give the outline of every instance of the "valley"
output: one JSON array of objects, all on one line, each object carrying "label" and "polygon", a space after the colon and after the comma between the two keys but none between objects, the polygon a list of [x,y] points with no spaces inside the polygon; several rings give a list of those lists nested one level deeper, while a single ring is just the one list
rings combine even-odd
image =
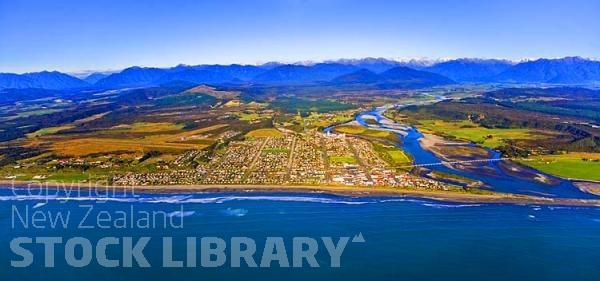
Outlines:
[{"label": "valley", "polygon": [[[600,131],[595,106],[600,100],[599,91],[572,87],[513,87],[496,84],[426,84],[443,78],[395,65],[377,75],[365,71],[342,75],[339,71],[353,71],[357,67],[322,64],[312,67],[286,67],[257,78],[263,84],[199,84],[187,80],[134,88],[62,90],[9,90],[30,97],[18,102],[4,97],[0,129],[0,174],[5,181],[105,182],[116,185],[151,186],[194,186],[347,187],[480,194],[501,193],[572,198],[594,198],[563,178],[592,181],[597,180],[597,161],[600,157]],[[292,82],[287,79],[317,75],[341,76],[331,83]],[[136,68],[125,70],[110,79],[141,71],[153,77],[162,77],[159,70]],[[299,77],[286,71],[305,73]],[[107,76],[96,83],[108,83]]]}]

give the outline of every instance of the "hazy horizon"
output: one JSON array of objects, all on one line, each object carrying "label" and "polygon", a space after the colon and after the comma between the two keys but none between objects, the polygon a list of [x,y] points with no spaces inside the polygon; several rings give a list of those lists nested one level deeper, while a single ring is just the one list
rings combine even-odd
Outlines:
[{"label": "hazy horizon", "polygon": [[506,61],[515,64],[543,59],[562,59],[572,57],[578,57],[584,59],[595,61],[600,61],[600,57],[586,57],[573,55],[562,57],[548,57],[526,58],[518,60],[513,60],[501,58],[458,57],[456,58],[439,58],[435,59],[423,57],[413,58],[395,58],[373,57],[351,58],[344,58],[320,60],[286,61],[274,61],[250,63],[239,63],[235,62],[229,63],[206,63],[192,64],[180,63],[172,65],[159,66],[153,65],[132,65],[121,68],[105,69],[87,69],[72,71],[63,71],[56,69],[43,69],[30,71],[14,72],[5,71],[0,73],[8,73],[21,74],[43,72],[45,71],[50,72],[56,71],[80,78],[86,77],[92,74],[98,73],[105,74],[118,73],[125,69],[134,67],[149,68],[159,68],[164,69],[173,68],[179,66],[224,65],[222,66],[236,65],[244,65],[263,66],[271,63],[275,64],[306,65],[312,65],[322,63],[344,63],[344,61],[355,61],[369,59],[384,60],[393,61],[401,63],[410,63],[421,64],[425,66],[433,65],[439,63],[455,60],[493,60]]},{"label": "hazy horizon", "polygon": [[132,0],[117,1],[111,0],[96,2],[69,0],[46,1],[34,0],[14,1],[0,0],[0,33],[4,40],[0,47],[0,72],[20,73],[50,70],[72,73],[95,71],[117,70],[133,66],[169,67],[181,64],[258,64],[274,61],[289,63],[301,61],[320,61],[342,58],[382,57],[395,59],[428,58],[496,58],[512,60],[577,56],[596,58],[600,55],[600,19],[596,14],[600,7],[600,1],[587,0],[565,1],[445,1],[437,0],[416,2],[336,0],[318,1],[308,0],[208,1],[149,1],[142,4]]}]

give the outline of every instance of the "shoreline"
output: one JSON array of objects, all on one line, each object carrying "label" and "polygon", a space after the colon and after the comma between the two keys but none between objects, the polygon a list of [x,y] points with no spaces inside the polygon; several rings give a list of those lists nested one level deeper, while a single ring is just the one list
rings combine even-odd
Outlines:
[{"label": "shoreline", "polygon": [[194,192],[212,192],[216,193],[235,192],[245,192],[249,193],[272,192],[312,194],[326,194],[342,196],[365,197],[378,197],[417,198],[454,203],[476,203],[499,204],[521,204],[544,205],[579,206],[600,207],[600,199],[582,199],[554,198],[502,193],[481,194],[431,190],[420,190],[404,188],[369,187],[354,187],[325,185],[319,186],[300,186],[264,185],[170,185],[136,186],[95,186],[85,183],[78,184],[74,183],[42,182],[28,181],[10,181],[0,180],[0,188],[24,187],[56,189],[79,189],[84,190],[88,189],[109,190],[139,191],[145,193],[171,193]]}]

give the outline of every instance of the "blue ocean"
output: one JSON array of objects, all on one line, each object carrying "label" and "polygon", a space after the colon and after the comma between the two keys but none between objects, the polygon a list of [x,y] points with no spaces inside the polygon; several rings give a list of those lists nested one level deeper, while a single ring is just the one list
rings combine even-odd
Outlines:
[{"label": "blue ocean", "polygon": [[[210,280],[495,280],[600,280],[600,208],[496,204],[458,204],[411,198],[350,197],[320,194],[278,193],[208,193],[115,195],[105,199],[96,196],[66,200],[64,193],[51,196],[13,194],[12,189],[2,189],[0,193],[0,270],[1,280]],[[229,260],[221,267],[163,268],[163,237],[173,237],[173,260],[186,261],[186,237],[218,237],[228,242],[233,237],[247,237],[255,240],[257,245],[255,259],[259,264],[267,237],[282,237],[291,264],[293,237],[311,237],[318,241],[319,250],[315,256],[320,267],[307,266],[282,268],[275,260],[269,268],[251,268],[242,260],[242,267],[232,268]],[[130,237],[135,241],[142,237],[151,237],[143,252],[151,267],[142,269],[134,260],[132,268],[104,268],[94,259],[86,266],[79,268],[70,266],[65,260],[65,242],[72,237],[86,237],[94,246],[103,237]],[[161,217],[155,227],[143,228],[135,227],[115,228],[112,221],[106,221],[107,228],[79,228],[80,224],[93,227],[100,212],[114,215],[119,211],[129,214],[127,220],[139,220],[138,212],[163,212],[175,224],[159,225],[165,220]],[[62,243],[54,246],[54,267],[45,267],[45,245],[34,243],[20,245],[32,254],[33,260],[29,266],[20,268],[12,267],[10,262],[24,259],[10,248],[11,241],[19,237],[62,237]],[[360,234],[364,239],[363,243],[348,242],[340,260],[340,267],[332,267],[330,257],[320,237],[331,237],[335,243],[342,237],[354,237]],[[33,227],[33,213],[39,211],[53,217],[58,213],[69,214],[69,223],[65,228],[60,221],[52,227],[52,221],[44,222],[39,214],[35,219],[37,228]],[[105,249],[108,259],[120,260],[124,252],[120,245],[110,245]],[[82,247],[75,247],[74,257],[83,257]],[[25,226],[21,218],[29,220]]]}]

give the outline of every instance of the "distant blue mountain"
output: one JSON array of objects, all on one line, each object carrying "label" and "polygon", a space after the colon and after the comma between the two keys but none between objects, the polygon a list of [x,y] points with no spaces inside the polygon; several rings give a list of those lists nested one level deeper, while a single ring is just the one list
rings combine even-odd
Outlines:
[{"label": "distant blue mountain", "polygon": [[456,82],[444,76],[429,72],[417,70],[403,66],[399,66],[388,70],[380,74],[375,73],[366,69],[362,69],[355,72],[339,76],[330,81],[337,84],[375,84],[381,87],[387,88],[392,87],[406,87],[410,88],[434,86],[452,84]]},{"label": "distant blue mountain", "polygon": [[250,81],[256,76],[266,71],[266,68],[252,65],[245,65],[234,64],[230,65],[211,65],[201,66],[195,67],[207,71],[221,74],[222,75],[233,77],[235,80]]},{"label": "distant blue mountain", "polygon": [[580,57],[568,57],[560,59],[542,59],[520,63],[506,70],[495,77],[494,80],[502,82],[533,83],[547,83],[570,84],[581,84],[593,82],[600,82],[600,62],[584,59]]},{"label": "distant blue mountain", "polygon": [[112,88],[135,87],[142,87],[155,86],[163,76],[168,74],[167,70],[155,68],[130,67],[118,73],[112,74],[96,82],[94,86],[102,88]]},{"label": "distant blue mountain", "polygon": [[111,75],[98,81],[95,85],[96,87],[105,88],[140,87],[156,86],[174,81],[182,81],[200,84],[204,83],[209,84],[217,84],[238,81],[247,81],[266,70],[257,66],[241,65],[234,64],[232,65],[205,65],[193,66],[181,65],[171,68],[166,69],[152,68],[132,67]]},{"label": "distant blue mountain", "polygon": [[195,66],[181,65],[171,68],[130,67],[120,72],[107,75],[100,73],[95,73],[82,80],[63,73],[46,71],[34,73],[20,74],[0,73],[0,89],[16,89],[35,88],[57,90],[80,88],[108,89],[125,88],[150,87],[177,81],[200,84],[250,83],[267,84],[297,84],[322,82],[343,83],[386,83],[391,86],[406,83],[414,85],[440,85],[458,82],[494,82],[571,84],[576,85],[600,82],[600,62],[576,57],[568,57],[560,59],[542,59],[515,64],[501,60],[459,59],[429,65],[427,61],[416,61],[400,62],[378,58],[370,58],[354,60],[338,60],[334,62],[320,63],[308,65],[271,63],[259,66],[247,65],[201,65]]},{"label": "distant blue mountain", "polygon": [[90,84],[94,84],[100,80],[109,76],[109,74],[99,73],[93,73],[84,78],[82,80]]},{"label": "distant blue mountain", "polygon": [[417,60],[399,61],[391,60],[383,58],[365,58],[361,59],[342,59],[333,61],[331,62],[336,63],[355,66],[361,69],[365,69],[375,73],[381,73],[388,70],[396,67],[401,66],[412,68],[418,70],[422,70],[428,67],[431,63],[431,61],[425,60]]},{"label": "distant blue mountain", "polygon": [[259,67],[266,70],[272,69],[276,67],[283,66],[281,65],[286,65],[286,63],[277,62],[275,61],[270,61],[272,62],[268,62],[261,65]]},{"label": "distant blue mountain", "polygon": [[458,59],[435,64],[429,67],[424,68],[423,70],[445,76],[459,82],[483,82],[492,80],[496,76],[513,66],[513,62],[502,60],[466,59]]},{"label": "distant blue mountain", "polygon": [[330,82],[337,84],[370,84],[384,81],[384,78],[370,70],[366,69],[361,69],[357,71],[347,74],[342,75],[335,78]]},{"label": "distant blue mountain", "polygon": [[0,89],[12,88],[17,89],[30,88],[34,88],[35,84],[32,80],[24,76],[16,74],[8,73],[0,73]]},{"label": "distant blue mountain", "polygon": [[356,66],[336,63],[320,63],[313,65],[284,65],[276,67],[258,75],[251,80],[257,83],[270,84],[301,83],[314,82],[320,82],[329,81],[341,75],[347,74],[361,69]]},{"label": "distant blue mountain", "polygon": [[382,58],[365,58],[363,59],[341,59],[333,62],[335,63],[355,66],[360,69],[364,69],[376,73],[381,73],[395,67],[400,66],[407,66],[400,62],[386,59]]},{"label": "distant blue mountain", "polygon": [[0,88],[13,88],[18,89],[31,88],[35,88],[57,90],[76,88],[82,88],[90,85],[84,81],[69,75],[55,71],[52,72],[44,71],[43,72],[27,73],[19,75],[17,74],[10,74],[4,73],[0,74]]},{"label": "distant blue mountain", "polygon": [[171,81],[183,81],[197,83],[206,83],[210,84],[215,83],[224,83],[232,81],[236,79],[235,77],[230,75],[227,73],[222,73],[209,70],[205,69],[199,69],[189,68],[184,70],[176,72],[170,73],[161,77],[158,81],[160,83],[167,83]]},{"label": "distant blue mountain", "polygon": [[43,71],[44,72],[28,73],[23,75],[35,82],[35,88],[50,89],[62,89],[77,88],[81,88],[89,86],[89,84],[82,80],[72,76],[56,71],[51,72]]},{"label": "distant blue mountain", "polygon": [[265,71],[265,70],[256,66],[242,65],[234,65],[236,64],[227,66],[217,65],[188,66],[184,67],[180,66],[175,69],[171,69],[169,74],[161,77],[160,82],[177,81],[184,81],[198,83],[216,84],[240,81],[248,81],[257,75]]},{"label": "distant blue mountain", "polygon": [[380,74],[388,84],[393,85],[395,84],[400,85],[405,85],[411,87],[422,87],[444,85],[457,83],[454,81],[444,76],[437,74],[425,71],[421,71],[406,67],[401,66],[389,70],[385,72]]}]

